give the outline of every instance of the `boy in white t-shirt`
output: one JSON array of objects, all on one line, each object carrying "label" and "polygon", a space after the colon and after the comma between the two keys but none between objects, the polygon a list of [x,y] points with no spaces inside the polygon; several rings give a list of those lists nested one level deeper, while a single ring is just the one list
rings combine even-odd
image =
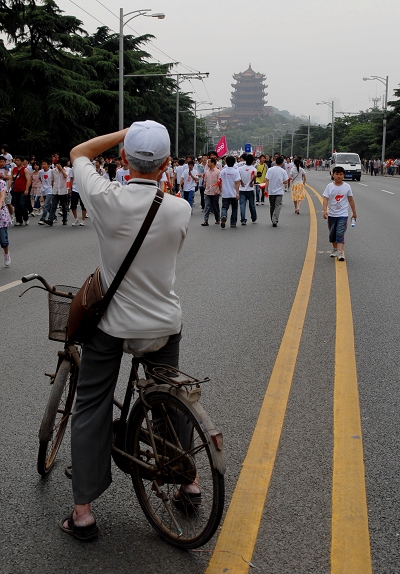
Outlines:
[{"label": "boy in white t-shirt", "polygon": [[237,168],[234,167],[235,163],[235,158],[229,155],[226,159],[226,166],[222,169],[220,174],[222,202],[221,217],[221,228],[225,228],[227,217],[227,213],[231,205],[232,211],[230,221],[230,227],[235,229],[237,222],[238,205],[239,195],[240,176]]},{"label": "boy in white t-shirt", "polygon": [[129,166],[127,164],[123,164],[121,168],[117,170],[116,175],[116,181],[120,183],[124,186],[128,183],[129,179],[131,178],[129,170]]},{"label": "boy in white t-shirt", "polygon": [[42,168],[39,172],[39,177],[41,181],[42,192],[43,202],[43,209],[41,217],[38,223],[40,225],[45,225],[45,221],[48,214],[50,212],[52,201],[53,184],[54,180],[53,175],[53,171],[50,167],[50,159],[44,159],[41,163]]},{"label": "boy in white t-shirt", "polygon": [[332,170],[333,182],[328,184],[323,193],[323,199],[324,219],[328,219],[329,235],[329,240],[332,244],[333,249],[329,256],[336,257],[340,261],[344,261],[345,257],[343,253],[344,236],[347,226],[349,204],[352,210],[352,218],[357,219],[356,209],[352,191],[350,185],[344,182],[345,171],[343,167],[337,166]]}]

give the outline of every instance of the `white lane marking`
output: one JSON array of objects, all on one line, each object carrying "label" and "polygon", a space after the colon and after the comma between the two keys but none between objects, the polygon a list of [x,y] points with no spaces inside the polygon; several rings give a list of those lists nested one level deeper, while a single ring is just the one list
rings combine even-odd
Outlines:
[{"label": "white lane marking", "polygon": [[17,281],[12,282],[8,284],[4,285],[0,287],[0,292],[2,292],[14,287],[18,285],[22,284],[22,282],[21,280],[17,280]]},{"label": "white lane marking", "polygon": [[359,185],[368,187],[368,184],[364,184],[364,183],[357,182],[358,184]]},{"label": "white lane marking", "polygon": [[383,192],[391,194],[395,194],[395,193],[390,191],[384,190],[380,190]]}]

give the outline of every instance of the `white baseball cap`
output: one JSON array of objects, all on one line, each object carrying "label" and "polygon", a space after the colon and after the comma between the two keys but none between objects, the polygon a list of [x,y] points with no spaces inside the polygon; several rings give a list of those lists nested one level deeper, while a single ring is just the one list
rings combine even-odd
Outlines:
[{"label": "white baseball cap", "polygon": [[132,123],[124,139],[124,149],[127,154],[137,159],[147,161],[159,160],[164,159],[170,155],[170,138],[167,129],[162,125],[152,120],[146,120]]}]

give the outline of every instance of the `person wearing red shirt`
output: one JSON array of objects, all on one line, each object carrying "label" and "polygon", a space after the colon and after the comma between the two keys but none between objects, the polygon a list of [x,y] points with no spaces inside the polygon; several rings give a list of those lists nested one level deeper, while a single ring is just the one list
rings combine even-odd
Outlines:
[{"label": "person wearing red shirt", "polygon": [[24,156],[17,155],[13,158],[16,165],[12,171],[12,204],[15,210],[16,226],[29,225],[27,203],[30,188],[32,179],[29,170],[25,167],[23,165]]}]

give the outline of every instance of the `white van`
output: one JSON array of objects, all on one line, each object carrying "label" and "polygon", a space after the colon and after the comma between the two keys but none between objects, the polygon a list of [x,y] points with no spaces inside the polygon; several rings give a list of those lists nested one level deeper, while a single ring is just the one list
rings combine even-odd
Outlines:
[{"label": "white van", "polygon": [[355,153],[340,152],[336,153],[336,151],[332,156],[330,160],[330,173],[332,176],[332,169],[338,166],[343,167],[345,171],[345,179],[348,179],[360,181],[361,179],[361,161],[359,155]]}]

